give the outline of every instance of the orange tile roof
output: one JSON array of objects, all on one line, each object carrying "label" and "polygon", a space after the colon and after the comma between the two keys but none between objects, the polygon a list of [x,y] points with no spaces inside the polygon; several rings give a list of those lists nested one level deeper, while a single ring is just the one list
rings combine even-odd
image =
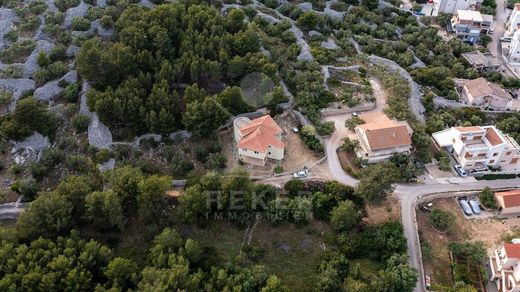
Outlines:
[{"label": "orange tile roof", "polygon": [[515,9],[518,10],[520,10],[520,3],[516,3],[515,5]]},{"label": "orange tile roof", "polygon": [[497,132],[492,128],[488,128],[486,131],[486,135],[485,136],[489,143],[493,146],[495,146],[504,143],[503,141]]},{"label": "orange tile roof", "polygon": [[406,125],[390,119],[383,113],[374,112],[370,113],[365,113],[358,116],[366,123],[357,126],[365,132],[370,149],[375,150],[411,145],[410,134]]},{"label": "orange tile roof", "polygon": [[520,206],[520,189],[516,189],[514,190],[507,191],[501,192],[496,192],[495,194],[496,196],[500,196],[503,198],[504,206],[502,207],[507,208],[512,207],[516,207]]},{"label": "orange tile roof", "polygon": [[284,148],[284,143],[278,139],[277,135],[283,132],[273,119],[268,115],[262,117],[252,120],[251,123],[239,129],[239,130],[242,135],[237,147],[243,148],[254,151],[262,152],[266,152],[270,145],[277,148]]},{"label": "orange tile roof", "polygon": [[515,258],[520,259],[520,244],[506,243],[505,242],[504,247],[505,251],[508,258]]}]

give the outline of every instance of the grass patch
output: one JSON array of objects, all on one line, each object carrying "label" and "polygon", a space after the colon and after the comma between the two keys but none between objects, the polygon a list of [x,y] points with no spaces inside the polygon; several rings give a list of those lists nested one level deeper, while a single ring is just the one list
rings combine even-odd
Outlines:
[{"label": "grass patch", "polygon": [[[315,282],[316,270],[322,252],[324,243],[329,251],[332,246],[326,243],[332,236],[330,229],[326,224],[313,221],[307,226],[298,228],[291,224],[285,224],[274,227],[264,222],[260,222],[255,229],[248,249],[245,244],[239,261],[245,266],[257,264],[264,265],[271,272],[279,276],[286,285],[296,291],[309,291]],[[226,221],[217,221],[203,229],[195,228],[190,236],[204,246],[214,246],[219,256],[224,260],[236,260],[240,255],[240,251],[246,230],[238,228]]]}]

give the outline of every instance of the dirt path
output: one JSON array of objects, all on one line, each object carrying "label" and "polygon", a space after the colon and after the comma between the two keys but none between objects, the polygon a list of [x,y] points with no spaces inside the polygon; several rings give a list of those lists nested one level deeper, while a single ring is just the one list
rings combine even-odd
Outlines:
[{"label": "dirt path", "polygon": [[387,103],[386,102],[387,96],[386,92],[380,82],[380,81],[374,78],[370,78],[369,80],[373,90],[373,94],[376,99],[374,109],[371,111],[376,112],[381,112],[388,107]]}]

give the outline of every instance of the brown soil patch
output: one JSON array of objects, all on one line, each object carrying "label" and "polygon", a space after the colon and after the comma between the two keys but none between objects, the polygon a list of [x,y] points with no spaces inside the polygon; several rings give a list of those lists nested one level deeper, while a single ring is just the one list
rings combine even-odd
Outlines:
[{"label": "brown soil patch", "polygon": [[367,206],[366,210],[367,212],[367,217],[363,220],[368,224],[372,225],[373,224],[379,224],[392,221],[400,221],[400,208],[398,199],[392,196],[387,199],[385,203],[379,206]]}]

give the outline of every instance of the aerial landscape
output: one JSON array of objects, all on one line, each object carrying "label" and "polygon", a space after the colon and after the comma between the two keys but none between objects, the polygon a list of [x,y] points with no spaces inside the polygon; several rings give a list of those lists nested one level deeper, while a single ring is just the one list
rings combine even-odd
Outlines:
[{"label": "aerial landscape", "polygon": [[0,0],[0,291],[376,291],[520,292],[520,0],[182,0]]}]

